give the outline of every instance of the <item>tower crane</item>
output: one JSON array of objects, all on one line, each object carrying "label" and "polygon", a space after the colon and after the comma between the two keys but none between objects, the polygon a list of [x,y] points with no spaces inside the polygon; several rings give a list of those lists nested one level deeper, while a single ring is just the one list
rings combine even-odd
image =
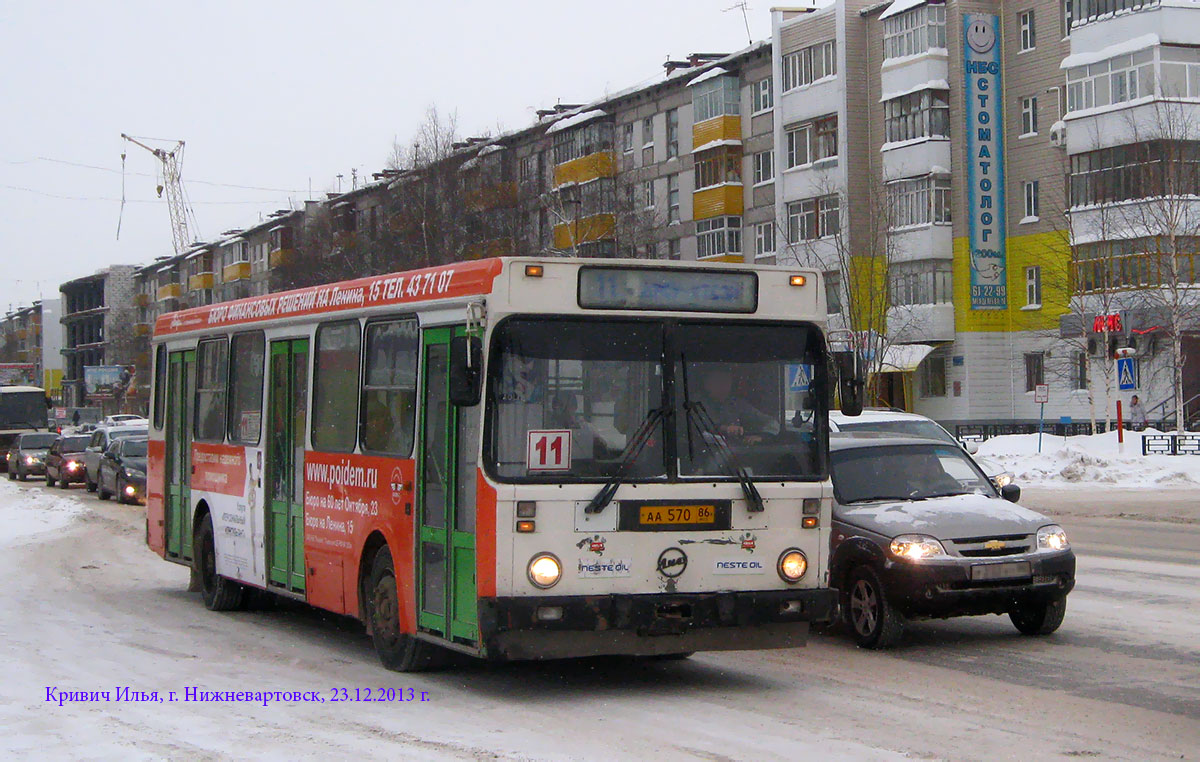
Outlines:
[{"label": "tower crane", "polygon": [[165,194],[168,204],[175,254],[181,253],[189,247],[193,239],[189,231],[189,222],[191,231],[198,235],[198,226],[193,212],[185,194],[181,178],[181,167],[185,143],[181,140],[175,141],[160,141],[174,144],[169,148],[156,148],[146,144],[142,140],[154,140],[150,138],[139,139],[121,132],[123,139],[150,152],[161,162],[161,181],[157,188],[157,192],[160,199]]}]

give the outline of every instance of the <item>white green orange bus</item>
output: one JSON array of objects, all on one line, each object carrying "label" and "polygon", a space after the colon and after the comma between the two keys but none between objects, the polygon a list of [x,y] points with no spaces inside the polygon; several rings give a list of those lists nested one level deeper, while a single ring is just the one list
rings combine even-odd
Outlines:
[{"label": "white green orange bus", "polygon": [[829,374],[823,290],[817,272],[773,267],[613,260],[503,258],[373,277],[169,313],[156,321],[147,510],[147,544],[165,559],[191,567],[208,609],[236,609],[254,588],[363,620],[386,667],[409,671],[434,665],[450,650],[499,661],[600,655],[675,655],[704,650],[786,647],[804,644],[810,623],[832,618],[837,598],[825,581],[831,503],[826,425]]}]

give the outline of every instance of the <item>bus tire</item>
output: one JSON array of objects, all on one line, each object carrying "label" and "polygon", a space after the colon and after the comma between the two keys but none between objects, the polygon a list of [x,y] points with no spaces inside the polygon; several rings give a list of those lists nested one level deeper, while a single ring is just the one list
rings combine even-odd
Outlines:
[{"label": "bus tire", "polygon": [[227,611],[236,609],[241,606],[245,593],[245,588],[241,584],[217,574],[215,567],[215,544],[211,516],[206,514],[197,529],[194,542],[196,550],[194,563],[199,573],[202,598],[206,607],[213,611]]},{"label": "bus tire", "polygon": [[399,601],[392,556],[385,545],[379,549],[374,557],[367,586],[366,612],[369,619],[369,627],[374,646],[384,667],[390,670],[402,672],[424,671],[440,666],[441,660],[437,647],[399,631]]}]

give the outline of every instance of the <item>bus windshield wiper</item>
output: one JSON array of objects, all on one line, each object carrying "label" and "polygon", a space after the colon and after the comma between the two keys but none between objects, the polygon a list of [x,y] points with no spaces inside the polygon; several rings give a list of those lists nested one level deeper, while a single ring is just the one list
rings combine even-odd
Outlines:
[{"label": "bus windshield wiper", "polygon": [[648,442],[655,427],[666,415],[666,408],[652,408],[647,414],[638,428],[630,438],[615,470],[597,494],[593,497],[583,511],[588,514],[600,513],[611,501],[617,489]]},{"label": "bus windshield wiper", "polygon": [[685,380],[684,407],[688,417],[688,424],[694,423],[701,433],[706,435],[716,453],[717,457],[728,473],[737,479],[749,504],[747,509],[751,512],[760,512],[764,510],[764,504],[761,496],[745,469],[737,460],[726,444],[724,438],[718,431],[714,423],[701,402],[692,402],[688,399],[686,382]]}]

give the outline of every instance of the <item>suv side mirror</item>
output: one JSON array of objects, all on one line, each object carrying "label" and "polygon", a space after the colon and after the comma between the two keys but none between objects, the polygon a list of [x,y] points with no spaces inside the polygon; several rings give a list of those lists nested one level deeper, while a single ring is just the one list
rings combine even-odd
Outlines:
[{"label": "suv side mirror", "polygon": [[979,447],[978,443],[973,440],[966,440],[961,443],[966,452],[972,455],[978,453]]},{"label": "suv side mirror", "polygon": [[839,381],[839,387],[840,409],[843,414],[851,417],[861,415],[863,408],[863,394],[864,382],[858,377],[843,377]]},{"label": "suv side mirror", "polygon": [[449,401],[457,407],[469,407],[478,404],[481,396],[483,359],[481,341],[478,337],[454,336],[450,344],[449,369],[450,378]]},{"label": "suv side mirror", "polygon": [[1000,489],[1001,497],[1011,502],[1015,503],[1020,499],[1021,490],[1019,486],[1010,482]]}]

